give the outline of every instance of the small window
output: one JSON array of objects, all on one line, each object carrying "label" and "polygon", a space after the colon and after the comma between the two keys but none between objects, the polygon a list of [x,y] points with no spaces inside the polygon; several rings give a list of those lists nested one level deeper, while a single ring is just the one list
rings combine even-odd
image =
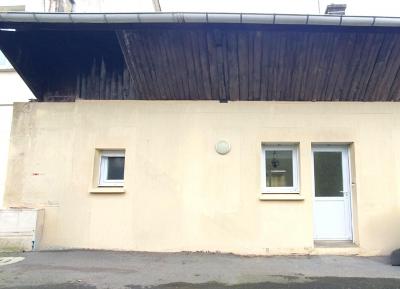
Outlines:
[{"label": "small window", "polygon": [[124,178],[125,156],[125,151],[101,151],[100,154],[100,167],[99,182],[99,186],[124,186]]},{"label": "small window", "polygon": [[263,145],[262,164],[262,180],[263,184],[262,193],[299,193],[298,186],[298,147],[294,145]]}]

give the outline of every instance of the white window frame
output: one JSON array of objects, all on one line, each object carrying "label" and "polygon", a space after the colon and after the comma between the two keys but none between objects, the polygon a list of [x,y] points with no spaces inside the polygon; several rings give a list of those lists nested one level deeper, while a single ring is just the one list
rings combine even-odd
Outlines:
[{"label": "white window frame", "polygon": [[[101,151],[100,154],[99,182],[99,186],[102,187],[109,187],[113,186],[118,187],[123,187],[124,185],[124,179],[118,180],[109,180],[107,179],[108,171],[108,158],[111,157],[124,157],[125,159],[125,151],[121,150],[116,151],[118,150],[113,151],[109,150],[110,151]],[[124,165],[124,172],[125,170],[125,163]]]},{"label": "white window frame", "polygon": [[[262,144],[261,165],[261,176],[262,194],[299,194],[299,148],[298,144],[289,145],[283,144],[284,145],[276,144]],[[283,150],[288,150],[292,151],[292,158],[293,180],[293,186],[289,187],[267,187],[266,180],[266,151],[281,151]]]}]

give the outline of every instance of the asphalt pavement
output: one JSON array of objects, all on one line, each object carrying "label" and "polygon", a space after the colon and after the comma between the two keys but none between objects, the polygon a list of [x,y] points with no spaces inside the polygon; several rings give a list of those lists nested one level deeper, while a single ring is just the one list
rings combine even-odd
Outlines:
[{"label": "asphalt pavement", "polygon": [[17,253],[0,253],[0,288],[15,289],[173,289],[320,289],[373,289],[400,289],[400,267],[390,266],[388,257],[326,256],[290,256],[256,257],[238,256],[230,254],[184,253],[150,253],[83,250],[74,250],[70,251],[57,251]]}]

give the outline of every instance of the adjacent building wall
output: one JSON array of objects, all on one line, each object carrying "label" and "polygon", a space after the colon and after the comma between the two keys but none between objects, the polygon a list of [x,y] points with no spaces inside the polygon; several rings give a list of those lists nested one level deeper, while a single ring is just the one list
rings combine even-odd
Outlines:
[{"label": "adjacent building wall", "polygon": [[12,105],[14,101],[28,101],[29,99],[34,97],[29,89],[15,71],[11,69],[3,70],[0,69],[0,208],[2,208],[6,174],[9,143],[11,126],[13,109]]},{"label": "adjacent building wall", "polygon": [[[30,90],[8,62],[2,52],[0,50],[0,134],[0,209],[2,208],[6,174],[8,154],[13,107],[12,106],[14,102],[25,102],[35,98]],[[32,0],[28,1],[24,0],[2,0],[0,4],[0,12],[9,11],[18,11],[43,12],[45,8],[45,0]]]},{"label": "adjacent building wall", "polygon": [[[44,207],[45,211],[44,229],[41,248],[87,248],[150,251],[216,251],[246,254],[287,253],[309,253],[313,246],[313,215],[311,143],[350,143],[353,166],[353,208],[356,241],[359,245],[361,254],[371,255],[386,254],[400,245],[400,151],[400,103],[230,102],[225,104],[209,101],[78,101],[74,103],[39,103],[19,104],[15,105],[5,202],[7,206]],[[260,200],[260,152],[262,142],[298,142],[300,146],[300,192],[305,200]],[[95,150],[113,148],[126,149],[125,194],[92,194]],[[227,140],[233,149],[226,155],[218,155],[213,148],[218,140]]]},{"label": "adjacent building wall", "polygon": [[[1,9],[1,7],[6,8],[4,7],[11,8],[11,9],[16,6],[23,7],[25,7],[23,11],[30,12],[42,12],[47,10],[46,7],[48,4],[49,0],[1,0],[0,7]],[[9,9],[4,9],[7,10]]]}]

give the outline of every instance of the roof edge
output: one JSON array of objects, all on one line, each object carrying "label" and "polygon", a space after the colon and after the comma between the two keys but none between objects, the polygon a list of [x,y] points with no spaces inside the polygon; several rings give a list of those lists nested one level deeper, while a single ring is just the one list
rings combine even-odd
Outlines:
[{"label": "roof edge", "polygon": [[0,22],[39,23],[81,23],[79,24],[88,23],[93,24],[97,23],[108,24],[148,23],[197,23],[201,24],[214,23],[255,24],[276,24],[299,25],[345,26],[358,26],[395,27],[400,27],[400,17],[364,16],[319,15],[311,14],[273,14],[251,13],[219,13],[197,12],[170,12],[132,13],[66,13],[16,12],[4,12],[0,14]]}]

